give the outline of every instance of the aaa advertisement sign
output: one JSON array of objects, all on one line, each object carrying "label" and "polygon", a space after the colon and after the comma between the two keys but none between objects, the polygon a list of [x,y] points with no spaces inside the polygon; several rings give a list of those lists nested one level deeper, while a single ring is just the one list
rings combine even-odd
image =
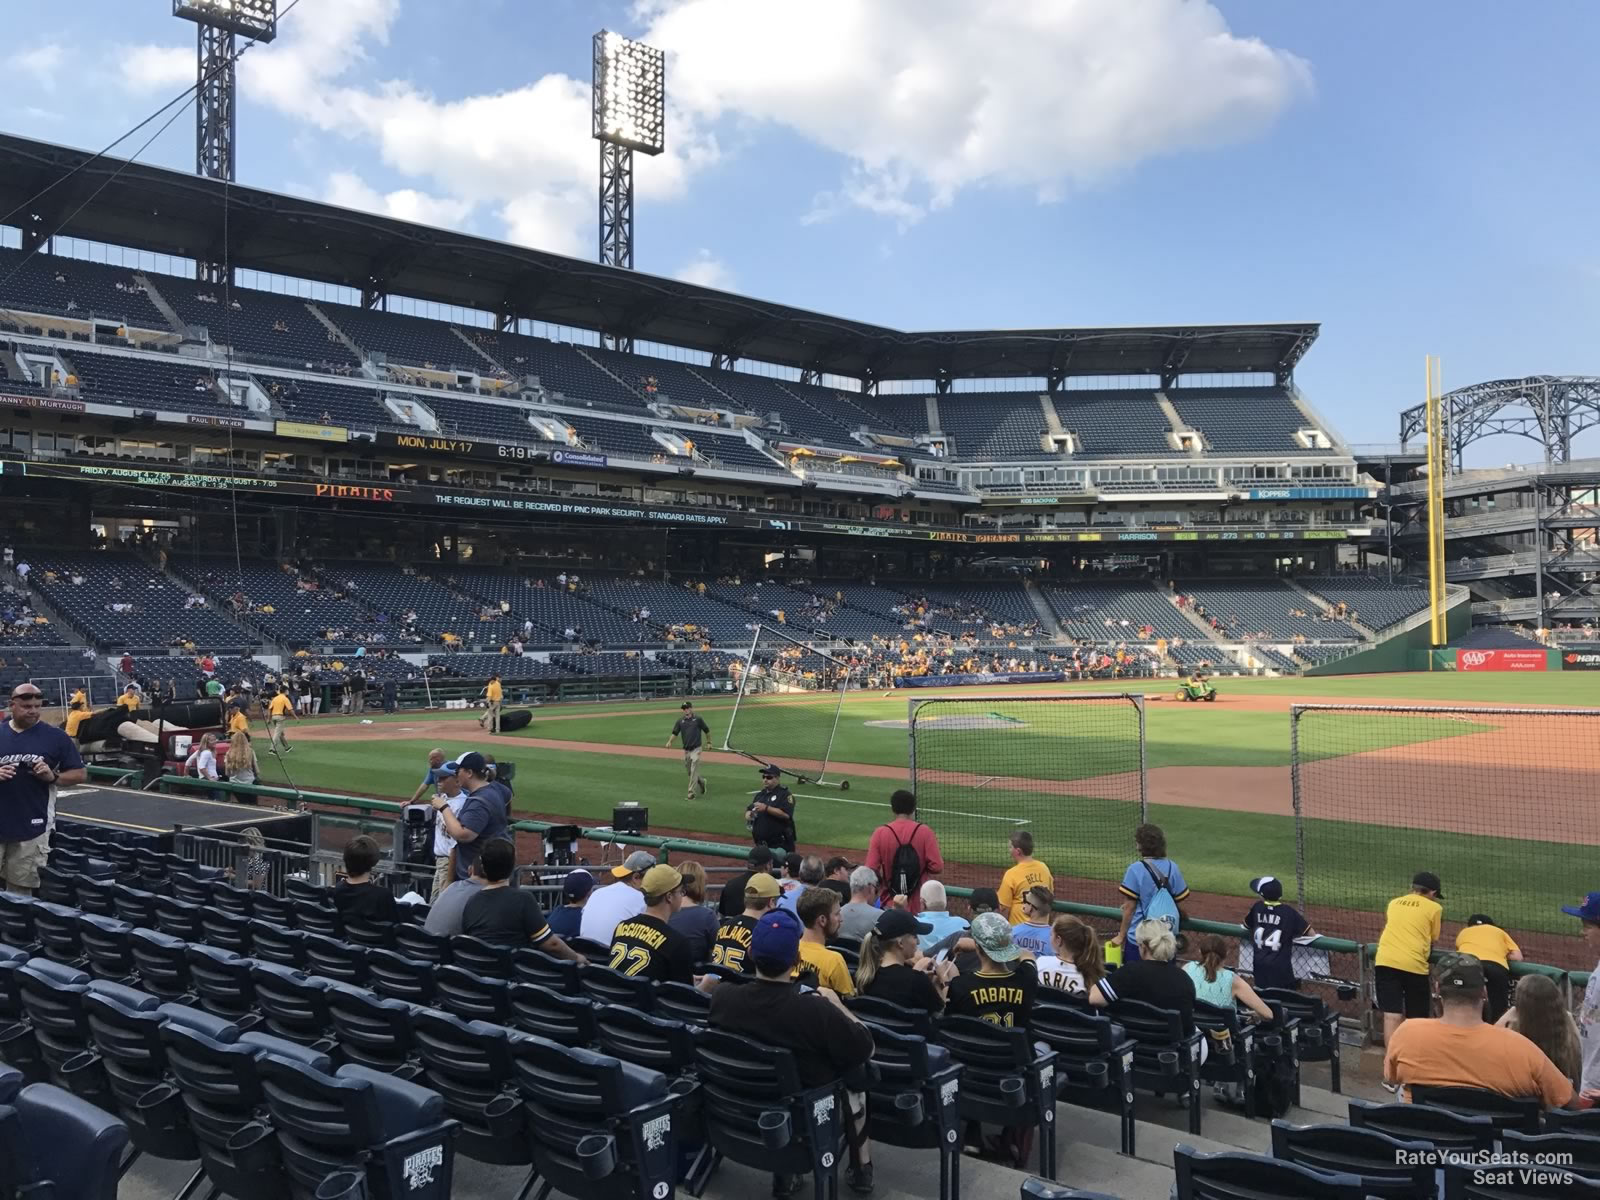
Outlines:
[{"label": "aaa advertisement sign", "polygon": [[1547,671],[1549,653],[1542,649],[1461,649],[1457,652],[1456,669],[1462,671]]}]

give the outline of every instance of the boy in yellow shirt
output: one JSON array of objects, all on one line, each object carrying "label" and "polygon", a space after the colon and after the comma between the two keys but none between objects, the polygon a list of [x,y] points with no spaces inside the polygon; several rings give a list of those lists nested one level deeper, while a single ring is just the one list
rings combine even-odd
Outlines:
[{"label": "boy in yellow shirt", "polygon": [[1438,876],[1431,872],[1418,872],[1413,878],[1410,892],[1391,901],[1386,908],[1386,921],[1375,956],[1375,981],[1378,1006],[1383,1015],[1385,1046],[1407,1018],[1428,1018],[1432,1012],[1429,957],[1433,943],[1439,938],[1442,925],[1442,886]]},{"label": "boy in yellow shirt", "polygon": [[1485,976],[1487,999],[1485,1020],[1493,1025],[1509,1008],[1511,988],[1510,961],[1521,961],[1523,956],[1517,943],[1486,914],[1473,914],[1456,938],[1456,950],[1479,958]]},{"label": "boy in yellow shirt", "polygon": [[1031,832],[1021,829],[1010,835],[1010,852],[1015,864],[1005,872],[998,892],[1001,911],[1006,913],[1011,924],[1018,925],[1026,920],[1022,898],[1031,887],[1042,887],[1048,890],[1054,887],[1053,874],[1047,865],[1033,857],[1034,844]]}]

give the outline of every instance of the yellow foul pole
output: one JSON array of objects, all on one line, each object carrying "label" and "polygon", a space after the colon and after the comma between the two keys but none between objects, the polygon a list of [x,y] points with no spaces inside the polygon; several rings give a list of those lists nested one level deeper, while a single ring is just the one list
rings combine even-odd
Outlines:
[{"label": "yellow foul pole", "polygon": [[1446,644],[1447,634],[1444,612],[1445,580],[1443,509],[1447,456],[1441,392],[1440,365],[1436,358],[1430,356],[1425,359],[1426,402],[1428,460],[1427,483],[1427,524],[1429,555],[1430,628],[1432,644],[1437,648]]}]

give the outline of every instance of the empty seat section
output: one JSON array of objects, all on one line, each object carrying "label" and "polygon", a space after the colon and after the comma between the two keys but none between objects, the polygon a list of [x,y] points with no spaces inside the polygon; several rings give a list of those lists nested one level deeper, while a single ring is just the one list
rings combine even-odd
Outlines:
[{"label": "empty seat section", "polygon": [[688,364],[644,355],[636,355],[592,347],[585,352],[617,376],[647,402],[657,401],[686,406],[722,410],[729,407],[729,398],[709,382]]},{"label": "empty seat section", "polygon": [[230,402],[215,387],[212,367],[176,357],[165,359],[90,353],[79,346],[62,348],[61,357],[76,374],[84,400],[128,406],[144,410],[160,409],[244,418],[265,419],[266,414],[255,414]]},{"label": "empty seat section", "polygon": [[597,451],[611,455],[651,460],[671,457],[666,447],[653,439],[648,424],[586,416],[580,418],[569,414],[551,414],[567,421],[568,425],[575,429],[586,445]]},{"label": "empty seat section", "polygon": [[1178,611],[1170,598],[1145,583],[1084,582],[1046,587],[1045,594],[1064,631],[1072,638],[1099,643],[1137,640],[1139,627],[1148,623],[1159,637],[1195,640],[1203,637],[1200,631]]},{"label": "empty seat section", "polygon": [[291,420],[300,422],[367,429],[400,424],[383,405],[379,392],[373,386],[345,385],[315,381],[277,378],[258,372],[254,378]]},{"label": "empty seat section", "polygon": [[731,606],[708,594],[703,596],[687,587],[634,577],[594,576],[584,573],[582,578],[588,600],[622,612],[624,619],[636,609],[649,609],[649,623],[656,626],[691,625],[713,641],[736,641],[749,638],[749,627],[758,620],[752,613]]},{"label": "empty seat section", "polygon": [[1076,435],[1078,443],[1077,457],[1111,457],[1131,455],[1151,455],[1172,456],[1178,454],[1168,439],[1171,426],[1151,391],[1121,389],[1090,391],[1060,391],[1054,397],[1053,402],[1062,428]]},{"label": "empty seat section", "polygon": [[1326,454],[1332,450],[1308,449],[1295,438],[1296,431],[1309,427],[1310,423],[1282,388],[1245,388],[1225,389],[1195,388],[1169,390],[1166,395],[1179,415],[1188,425],[1204,434],[1211,450],[1220,453],[1305,453]]},{"label": "empty seat section", "polygon": [[583,675],[553,662],[539,660],[530,655],[517,655],[493,653],[460,653],[430,656],[430,666],[437,666],[447,675],[458,678],[476,680],[486,679],[492,674],[498,674],[505,680],[539,680],[572,681]]},{"label": "empty seat section", "polygon": [[1300,584],[1332,604],[1345,603],[1352,618],[1375,630],[1400,622],[1426,608],[1428,604],[1428,590],[1422,584],[1407,580],[1389,581],[1383,578],[1357,575],[1301,579]]},{"label": "empty seat section", "polygon": [[939,399],[942,432],[952,440],[953,457],[964,461],[990,459],[1041,460],[1057,456],[1042,448],[1041,439],[1047,428],[1037,392],[977,393],[944,396]]},{"label": "empty seat section", "polygon": [[38,253],[24,261],[21,251],[0,248],[0,278],[6,278],[4,301],[11,307],[22,311],[65,315],[82,321],[94,317],[156,331],[169,331],[170,325],[140,287],[130,268]]},{"label": "empty seat section", "polygon": [[[276,563],[246,560],[238,564],[232,556],[200,556],[175,554],[169,558],[169,569],[222,606],[236,592],[242,592],[250,608],[244,618],[265,628],[277,639],[295,642],[326,639],[331,631],[336,642],[356,632],[384,631],[387,643],[399,641],[400,625],[396,622],[376,623],[368,610],[340,596],[317,579]],[[309,587],[301,588],[302,579]]]},{"label": "empty seat section", "polygon": [[516,377],[535,376],[552,400],[562,396],[575,403],[596,403],[643,410],[645,402],[638,394],[590,360],[577,346],[519,334],[498,333],[498,344],[489,347],[498,362]]},{"label": "empty seat section", "polygon": [[[226,296],[221,286],[168,276],[149,275],[158,290],[187,324],[206,327],[214,345],[231,345],[240,356],[316,369],[328,366],[355,367],[359,361],[307,307],[304,299],[234,286]],[[238,307],[230,309],[227,302],[229,296]]]},{"label": "empty seat section", "polygon": [[466,643],[489,641],[502,644],[521,626],[521,622],[500,613],[495,605],[493,618],[483,619],[486,606],[453,592],[446,582],[439,582],[420,574],[408,574],[397,566],[376,566],[359,563],[332,563],[318,571],[323,581],[356,597],[360,603],[382,610],[398,621],[414,610],[417,628],[434,636],[450,632]]},{"label": "empty seat section", "polygon": [[850,435],[855,423],[837,420],[800,397],[781,381],[745,372],[696,367],[695,373],[703,376],[731,399],[734,409],[766,419],[775,411],[788,429],[791,440],[842,446],[858,446]]},{"label": "empty seat section", "polygon": [[1272,580],[1180,582],[1178,588],[1205,609],[1205,617],[1215,619],[1219,626],[1218,635],[1225,638],[1290,638],[1298,635],[1314,641],[1351,641],[1361,639],[1358,631],[1344,621],[1326,619],[1321,609],[1300,593],[1280,582]]},{"label": "empty seat section", "polygon": [[520,633],[525,622],[531,620],[535,627],[529,644],[539,646],[553,646],[565,641],[565,632],[569,627],[589,640],[598,640],[615,647],[657,641],[657,636],[647,627],[557,585],[558,568],[530,569],[525,573],[505,569],[454,567],[443,575],[453,586],[490,604],[507,603]]},{"label": "empty seat section", "polygon": [[455,334],[451,324],[409,315],[324,303],[319,306],[324,314],[367,353],[382,352],[389,361],[444,370],[454,368],[477,374],[492,373],[492,365]]},{"label": "empty seat section", "polygon": [[414,396],[407,393],[395,393],[395,398],[402,403],[414,400],[425,405],[433,412],[445,434],[476,438],[489,438],[511,442],[538,444],[544,440],[528,420],[530,408],[502,403],[489,403],[474,399],[435,393]]},{"label": "empty seat section", "polygon": [[902,622],[888,615],[860,610],[837,602],[834,598],[839,589],[820,584],[812,590],[769,581],[758,584],[752,581],[734,585],[722,583],[708,583],[708,593],[729,604],[749,609],[760,619],[772,624],[774,610],[782,611],[784,623],[801,631],[811,628],[824,635],[855,637],[898,633],[904,627]]},{"label": "empty seat section", "polygon": [[[184,607],[185,601],[193,593],[136,556],[111,552],[64,552],[40,548],[17,552],[17,560],[31,563],[30,579],[59,614],[90,639],[105,647],[165,647],[181,635],[208,649],[242,646],[255,640],[211,607]],[[112,606],[126,606],[126,611],[113,611]]]}]

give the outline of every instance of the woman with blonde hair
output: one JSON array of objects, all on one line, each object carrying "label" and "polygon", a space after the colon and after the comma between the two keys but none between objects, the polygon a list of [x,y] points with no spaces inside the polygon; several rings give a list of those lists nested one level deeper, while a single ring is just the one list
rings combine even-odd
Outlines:
[{"label": "woman with blonde hair", "polygon": [[1062,913],[1052,922],[1050,935],[1052,955],[1038,959],[1036,967],[1041,985],[1086,998],[1089,990],[1106,975],[1102,947],[1093,928],[1076,916]]},{"label": "woman with blonde hair", "polygon": [[265,856],[266,840],[259,828],[252,826],[241,831],[240,837],[248,852],[237,872],[242,876],[242,886],[252,890],[257,890],[266,886],[269,875],[269,865]]},{"label": "woman with blonde hair", "polygon": [[921,1010],[936,1015],[944,1009],[949,981],[957,973],[953,963],[937,964],[919,952],[918,937],[933,927],[902,909],[883,910],[875,927],[863,937],[855,980],[857,994],[884,1000],[912,1010]]},{"label": "woman with blonde hair", "polygon": [[1516,985],[1513,1004],[1496,1023],[1523,1035],[1542,1051],[1566,1077],[1577,1085],[1581,1078],[1582,1062],[1579,1034],[1575,1021],[1562,1002],[1559,989],[1549,977],[1535,974],[1523,977]]},{"label": "woman with blonde hair", "polygon": [[696,861],[691,860],[680,864],[679,871],[686,900],[671,916],[668,924],[691,941],[695,964],[709,962],[716,939],[718,924],[718,909],[705,906],[706,873],[703,865]]},{"label": "woman with blonde hair", "polygon": [[[227,781],[238,784],[251,784],[257,781],[258,764],[249,733],[245,731],[238,731],[231,736],[228,747],[223,759],[223,765]],[[259,802],[256,793],[241,792],[232,794],[239,802],[253,804]]]},{"label": "woman with blonde hair", "polygon": [[[1095,1007],[1107,1007],[1122,999],[1142,1001],[1158,1007],[1176,1011],[1181,1015],[1186,1035],[1194,1032],[1195,987],[1191,977],[1175,964],[1176,936],[1166,922],[1161,920],[1147,920],[1138,924],[1130,935],[1138,944],[1139,957],[1101,980],[1089,989],[1090,1004]],[[1200,1042],[1202,1064],[1208,1055],[1208,1038]]]}]

